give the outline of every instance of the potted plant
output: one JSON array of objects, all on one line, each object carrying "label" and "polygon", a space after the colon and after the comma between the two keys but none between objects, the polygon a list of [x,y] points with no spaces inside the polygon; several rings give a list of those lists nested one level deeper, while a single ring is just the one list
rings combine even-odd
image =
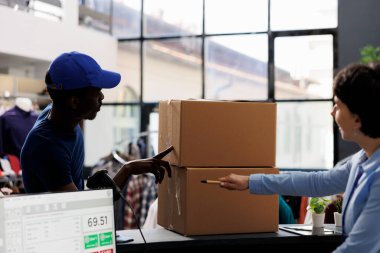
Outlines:
[{"label": "potted plant", "polygon": [[343,197],[340,195],[338,195],[336,201],[335,199],[334,203],[336,210],[336,212],[334,212],[334,216],[335,226],[337,227],[341,227],[342,225],[342,209]]},{"label": "potted plant", "polygon": [[325,209],[327,205],[330,201],[328,199],[321,197],[312,197],[310,201],[309,208],[311,210],[312,214],[312,219],[313,227],[324,227],[325,211]]},{"label": "potted plant", "polygon": [[366,64],[372,67],[377,63],[379,63],[380,61],[380,47],[376,47],[372,45],[366,45],[366,46],[361,49],[360,48],[361,59],[361,63]]}]

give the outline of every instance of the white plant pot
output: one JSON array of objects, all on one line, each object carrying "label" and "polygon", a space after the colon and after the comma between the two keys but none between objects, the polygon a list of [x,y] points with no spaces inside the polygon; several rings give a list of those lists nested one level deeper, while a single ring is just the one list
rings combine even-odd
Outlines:
[{"label": "white plant pot", "polygon": [[325,213],[319,214],[317,214],[313,212],[312,215],[312,221],[313,227],[324,227],[324,225]]},{"label": "white plant pot", "polygon": [[341,227],[342,225],[342,214],[337,212],[334,212],[334,216],[335,226],[337,227]]}]

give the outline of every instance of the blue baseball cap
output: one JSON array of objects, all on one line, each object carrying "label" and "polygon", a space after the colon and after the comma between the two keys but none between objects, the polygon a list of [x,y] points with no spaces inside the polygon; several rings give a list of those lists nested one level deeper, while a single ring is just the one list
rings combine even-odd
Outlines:
[{"label": "blue baseball cap", "polygon": [[50,65],[48,72],[53,83],[46,83],[47,87],[51,89],[62,90],[71,90],[89,87],[106,88],[106,89],[115,87],[119,84],[121,77],[119,73],[103,70],[93,58],[85,54],[77,52],[67,52],[69,53],[64,53],[57,57]]}]

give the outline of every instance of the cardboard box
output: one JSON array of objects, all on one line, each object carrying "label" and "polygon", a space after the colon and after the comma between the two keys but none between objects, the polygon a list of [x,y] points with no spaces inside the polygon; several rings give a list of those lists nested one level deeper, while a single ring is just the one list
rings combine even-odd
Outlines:
[{"label": "cardboard box", "polygon": [[159,107],[159,152],[173,144],[174,150],[165,159],[173,165],[185,167],[275,167],[276,135],[276,104],[260,102],[240,102],[189,100],[172,100],[168,101],[161,101]]},{"label": "cardboard box", "polygon": [[278,195],[260,195],[250,194],[248,190],[244,191],[230,191],[220,187],[218,184],[207,184],[201,183],[201,180],[208,179],[217,179],[230,173],[243,174],[247,175],[257,173],[262,173],[277,174],[278,170],[274,168],[181,168],[173,166],[173,174],[172,178],[165,177],[164,181],[159,185],[158,202],[158,224],[166,228],[180,233],[184,235],[232,234],[239,233],[270,232],[278,231],[279,210]]}]

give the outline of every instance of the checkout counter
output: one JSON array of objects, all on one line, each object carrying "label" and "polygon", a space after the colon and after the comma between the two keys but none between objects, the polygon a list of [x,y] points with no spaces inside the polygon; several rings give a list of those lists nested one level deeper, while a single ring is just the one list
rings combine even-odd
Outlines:
[{"label": "checkout counter", "polygon": [[336,248],[344,241],[344,237],[341,233],[341,230],[332,224],[325,224],[325,230],[309,231],[310,226],[299,224],[293,224],[289,225],[280,225],[278,232],[272,233],[239,234],[221,235],[191,236],[187,237],[163,228],[151,229],[143,229],[142,231],[147,242],[146,246],[138,229],[118,231],[122,236],[133,238],[132,242],[117,244],[117,253],[130,252],[182,252],[180,253],[189,252],[227,252],[231,253],[240,252],[248,252],[252,253],[257,252],[285,252],[296,253],[300,252],[305,253],[317,253],[331,252]]}]

